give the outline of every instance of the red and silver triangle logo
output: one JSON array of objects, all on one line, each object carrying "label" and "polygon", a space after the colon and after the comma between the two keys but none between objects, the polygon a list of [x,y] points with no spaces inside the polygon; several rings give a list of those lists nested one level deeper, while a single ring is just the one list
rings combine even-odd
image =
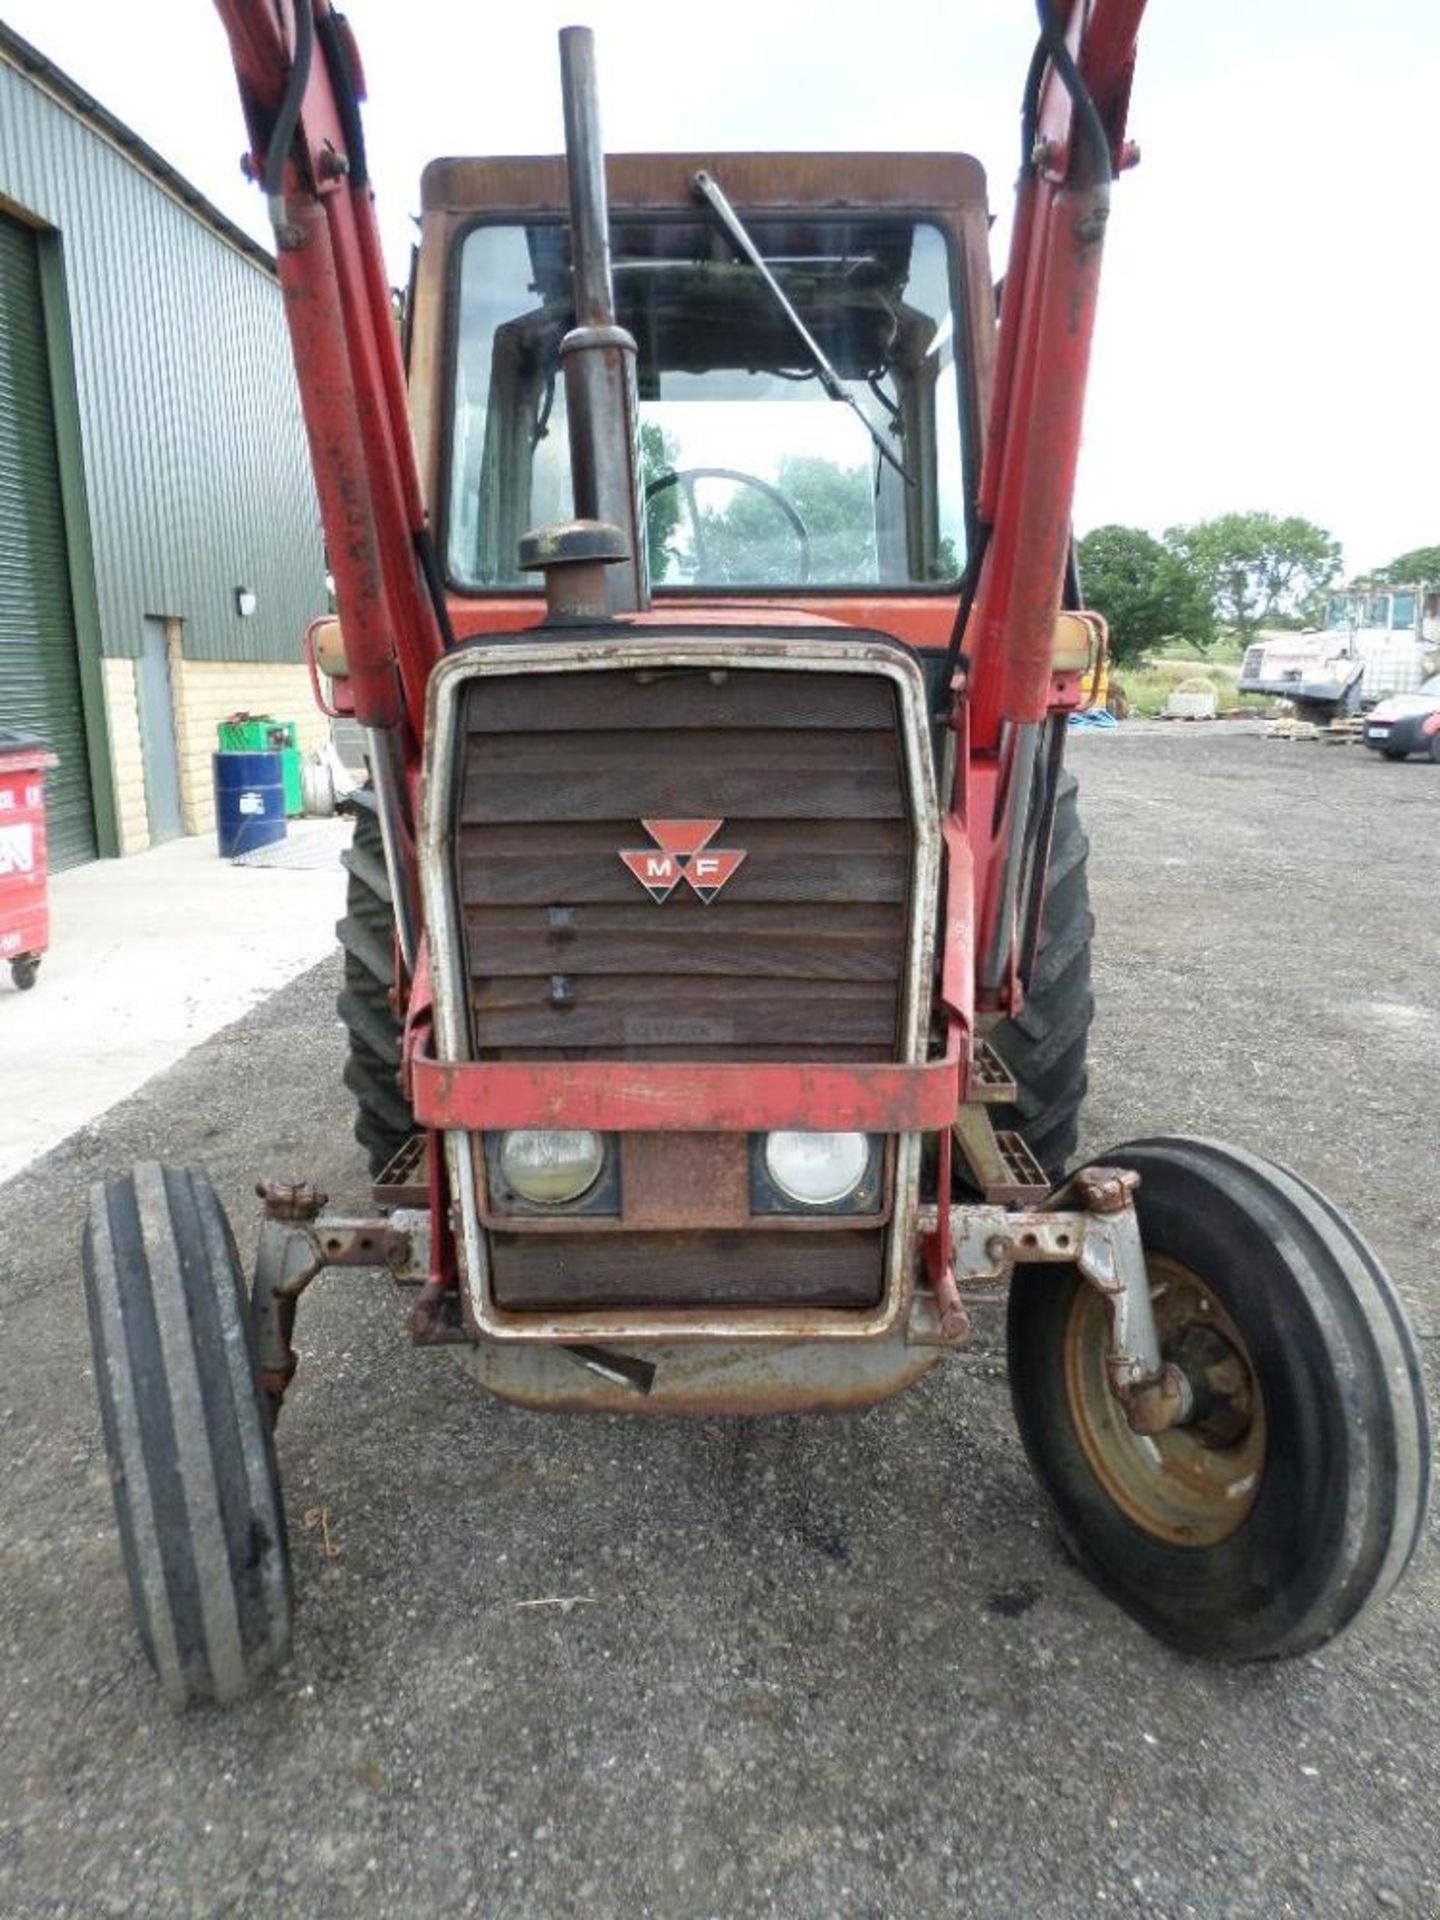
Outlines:
[{"label": "red and silver triangle logo", "polygon": [[665,901],[683,879],[704,903],[708,904],[733,876],[747,857],[744,851],[712,847],[711,842],[724,824],[723,819],[705,820],[645,819],[641,823],[656,844],[653,848],[620,850],[619,857],[657,903]]}]

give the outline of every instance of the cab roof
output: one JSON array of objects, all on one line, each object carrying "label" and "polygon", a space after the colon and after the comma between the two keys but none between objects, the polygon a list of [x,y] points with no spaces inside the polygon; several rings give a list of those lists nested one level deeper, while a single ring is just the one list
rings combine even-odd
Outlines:
[{"label": "cab roof", "polygon": [[[609,154],[605,163],[611,208],[662,211],[692,204],[694,175],[702,169],[715,175],[733,202],[745,208],[892,209],[911,211],[972,211],[986,207],[984,168],[971,156],[943,153],[790,153]],[[477,212],[564,213],[568,206],[564,156],[440,159],[430,162],[422,177],[422,210],[428,214],[469,214]]]}]

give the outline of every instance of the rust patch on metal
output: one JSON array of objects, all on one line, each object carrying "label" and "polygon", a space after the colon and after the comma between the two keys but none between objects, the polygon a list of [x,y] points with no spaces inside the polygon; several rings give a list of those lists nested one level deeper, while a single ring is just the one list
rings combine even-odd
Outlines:
[{"label": "rust patch on metal", "polygon": [[631,1133],[620,1136],[622,1216],[625,1227],[637,1229],[743,1228],[749,1223],[748,1140],[743,1133]]},{"label": "rust patch on metal", "polygon": [[273,1179],[256,1183],[255,1191],[263,1204],[266,1218],[281,1222],[306,1222],[314,1220],[328,1202],[328,1196],[307,1179]]},{"label": "rust patch on metal", "polygon": [[1101,1215],[1121,1212],[1133,1203],[1133,1197],[1140,1184],[1140,1176],[1131,1170],[1115,1167],[1093,1166],[1081,1170],[1074,1177],[1074,1185],[1088,1211]]}]

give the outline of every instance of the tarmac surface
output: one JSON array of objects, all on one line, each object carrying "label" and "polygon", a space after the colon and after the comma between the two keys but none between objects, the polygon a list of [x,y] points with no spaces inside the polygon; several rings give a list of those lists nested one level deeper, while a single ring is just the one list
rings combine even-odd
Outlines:
[{"label": "tarmac surface", "polygon": [[[1021,1455],[993,1345],[865,1416],[699,1424],[529,1416],[488,1401],[446,1354],[408,1348],[401,1301],[375,1276],[331,1274],[310,1292],[299,1319],[302,1366],[280,1433],[298,1596],[296,1660],[275,1685],[237,1709],[170,1717],[132,1635],[92,1394],[77,1250],[86,1183],[139,1157],[208,1165],[249,1246],[256,1175],[303,1169],[346,1205],[364,1200],[363,1167],[347,1136],[331,961],[306,973],[0,1190],[0,1316],[7,1362],[0,1423],[0,1914],[293,1914],[1211,1916],[1440,1912],[1440,1558],[1431,1542],[1388,1607],[1323,1655],[1272,1669],[1217,1668],[1172,1656],[1103,1600],[1065,1558]],[[1100,927],[1089,1146],[1163,1129],[1223,1136],[1298,1165],[1345,1205],[1389,1264],[1416,1322],[1434,1391],[1440,1059],[1440,767],[1382,764],[1358,748],[1267,742],[1245,727],[1171,727],[1076,738]]]}]

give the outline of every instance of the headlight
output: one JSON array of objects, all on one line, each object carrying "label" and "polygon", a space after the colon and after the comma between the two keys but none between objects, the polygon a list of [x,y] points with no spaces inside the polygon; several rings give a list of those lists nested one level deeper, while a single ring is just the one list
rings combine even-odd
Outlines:
[{"label": "headlight", "polygon": [[771,1132],[765,1140],[764,1155],[766,1170],[777,1188],[788,1198],[805,1206],[831,1206],[847,1198],[861,1183],[869,1166],[870,1150],[868,1136],[858,1133],[787,1132]]},{"label": "headlight", "polygon": [[501,1142],[500,1167],[505,1180],[520,1198],[532,1204],[563,1204],[580,1198],[597,1180],[604,1164],[604,1144],[598,1132],[579,1130],[565,1131],[519,1130],[505,1133]]}]

